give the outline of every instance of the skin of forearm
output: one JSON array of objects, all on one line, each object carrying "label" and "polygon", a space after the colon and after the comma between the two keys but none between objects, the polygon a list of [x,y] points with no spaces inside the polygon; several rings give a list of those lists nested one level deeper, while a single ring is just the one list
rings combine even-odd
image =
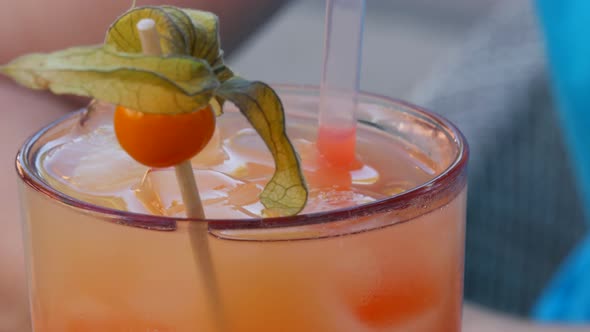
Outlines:
[{"label": "skin of forearm", "polygon": [[590,332],[590,326],[556,325],[541,325],[525,320],[494,312],[473,304],[465,304],[463,314],[463,332],[504,332],[508,331],[513,332]]}]

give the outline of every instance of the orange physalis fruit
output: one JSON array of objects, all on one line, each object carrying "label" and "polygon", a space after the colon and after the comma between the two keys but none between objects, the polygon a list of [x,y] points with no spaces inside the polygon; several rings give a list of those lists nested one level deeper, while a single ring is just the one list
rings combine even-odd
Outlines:
[{"label": "orange physalis fruit", "polygon": [[114,128],[116,136],[122,148],[133,158],[140,163],[147,166],[160,168],[174,166],[191,158],[204,149],[214,133],[216,120],[212,109],[208,106],[200,110],[189,113],[171,114],[158,114],[144,113],[117,106],[114,117]]}]

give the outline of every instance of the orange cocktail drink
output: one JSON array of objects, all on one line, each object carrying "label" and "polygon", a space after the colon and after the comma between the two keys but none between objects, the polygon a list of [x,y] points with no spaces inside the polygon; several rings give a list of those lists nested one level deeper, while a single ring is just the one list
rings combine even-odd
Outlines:
[{"label": "orange cocktail drink", "polygon": [[273,173],[274,162],[260,138],[231,105],[227,105],[208,146],[191,161],[208,220],[187,219],[172,168],[149,168],[134,161],[117,145],[112,124],[114,106],[103,104],[89,112],[76,112],[42,130],[26,143],[17,158],[25,232],[33,326],[34,331],[138,331],[216,331],[211,305],[198,270],[199,260],[190,241],[191,224],[205,224],[226,331],[238,332],[265,331],[460,331],[464,242],[467,147],[462,135],[444,119],[405,103],[368,95],[361,96],[356,143],[357,159],[349,170],[328,165],[316,148],[318,93],[315,89],[284,87],[277,89],[286,109],[288,133],[302,160],[302,167],[309,186],[309,200],[302,214],[281,218],[266,210],[257,197]]}]

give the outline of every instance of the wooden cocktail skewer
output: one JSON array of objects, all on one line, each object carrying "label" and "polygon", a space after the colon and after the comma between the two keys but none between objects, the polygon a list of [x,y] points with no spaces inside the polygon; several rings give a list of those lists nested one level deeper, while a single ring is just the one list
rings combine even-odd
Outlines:
[{"label": "wooden cocktail skewer", "polygon": [[[190,160],[186,160],[175,167],[176,176],[186,210],[187,217],[203,220],[202,222],[189,222],[189,234],[194,256],[196,261],[196,265],[199,270],[207,297],[211,307],[215,326],[218,332],[225,331],[225,322],[223,318],[223,307],[215,274],[212,257],[209,244],[208,231],[208,226],[205,221],[205,214]],[[143,19],[138,22],[137,27],[142,46],[143,53],[149,55],[161,55],[162,52],[160,44],[160,40],[154,20],[150,19]]]}]

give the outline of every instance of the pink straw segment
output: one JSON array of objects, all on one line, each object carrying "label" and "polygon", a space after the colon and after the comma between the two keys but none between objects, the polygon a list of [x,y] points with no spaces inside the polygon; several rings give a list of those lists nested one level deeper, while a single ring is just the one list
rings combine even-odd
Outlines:
[{"label": "pink straw segment", "polygon": [[365,10],[365,0],[327,0],[323,69],[320,90],[320,101],[318,147],[322,155],[335,167],[350,168],[355,163],[356,134],[356,112],[358,104]]}]

